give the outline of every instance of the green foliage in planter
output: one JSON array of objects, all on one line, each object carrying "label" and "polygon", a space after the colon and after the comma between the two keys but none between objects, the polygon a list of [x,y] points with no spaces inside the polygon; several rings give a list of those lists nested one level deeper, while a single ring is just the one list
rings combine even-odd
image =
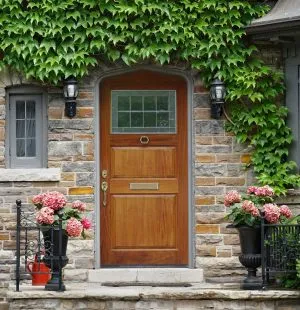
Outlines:
[{"label": "green foliage in planter", "polygon": [[199,70],[200,76],[207,84],[216,76],[224,80],[228,88],[228,100],[234,104],[232,112],[233,125],[228,128],[234,132],[240,142],[247,142],[256,147],[251,161],[261,183],[273,185],[279,194],[287,188],[299,184],[299,177],[290,173],[295,164],[285,161],[292,138],[290,132],[285,123],[286,110],[277,106],[275,100],[283,91],[282,77],[263,64],[255,55],[256,47],[244,41],[245,35],[244,26],[267,11],[260,1],[229,0],[225,1],[215,0],[175,0],[171,1],[147,0],[0,0],[0,52],[4,55],[0,65],[9,66],[24,73],[26,77],[57,84],[63,79],[72,75],[79,78],[85,75],[92,66],[102,63],[119,61],[128,65],[145,61],[152,63],[182,65]]}]

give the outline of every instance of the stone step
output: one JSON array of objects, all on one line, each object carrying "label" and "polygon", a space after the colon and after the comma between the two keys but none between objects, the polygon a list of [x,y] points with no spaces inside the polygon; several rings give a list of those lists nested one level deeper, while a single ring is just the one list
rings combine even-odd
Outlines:
[{"label": "stone step", "polygon": [[168,283],[172,284],[187,283],[203,283],[203,269],[176,268],[120,268],[110,269],[102,268],[104,269],[88,270],[88,282],[95,283],[162,283]]}]

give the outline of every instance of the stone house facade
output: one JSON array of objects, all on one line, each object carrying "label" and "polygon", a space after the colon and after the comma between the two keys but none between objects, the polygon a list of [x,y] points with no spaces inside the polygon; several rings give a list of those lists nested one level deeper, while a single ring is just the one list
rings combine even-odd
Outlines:
[{"label": "stone house facade", "polygon": [[[114,65],[95,69],[88,76],[81,80],[77,104],[77,114],[72,120],[64,116],[64,102],[62,89],[29,83],[13,73],[7,72],[1,76],[0,126],[0,166],[0,190],[1,194],[0,209],[0,227],[1,297],[4,298],[7,285],[14,278],[16,219],[15,199],[21,199],[23,207],[30,212],[34,210],[31,200],[32,196],[42,192],[54,190],[61,192],[71,201],[79,199],[87,204],[88,209],[87,216],[93,220],[93,229],[86,240],[77,239],[69,241],[68,254],[70,261],[64,271],[67,279],[87,280],[86,269],[101,268],[100,229],[100,205],[102,201],[100,190],[99,146],[102,147],[99,132],[101,125],[98,115],[99,111],[99,84],[102,78],[125,74],[129,70]],[[189,205],[187,209],[189,222],[188,227],[188,262],[183,266],[191,268],[203,268],[206,280],[226,281],[235,279],[245,273],[237,259],[240,250],[238,236],[234,229],[228,229],[224,218],[226,211],[223,202],[223,196],[230,189],[243,190],[254,181],[251,171],[244,169],[244,164],[249,163],[251,150],[246,146],[237,144],[233,135],[225,131],[225,117],[215,121],[210,115],[210,104],[208,90],[204,88],[197,72],[188,72],[181,68],[162,68],[144,65],[131,68],[130,72],[137,72],[143,70],[165,74],[185,76],[188,82],[189,95],[188,136],[190,140],[188,148],[189,158]],[[13,169],[8,161],[10,145],[11,96],[22,96],[26,94],[41,94],[45,97],[46,147],[46,164],[41,168],[18,167]],[[267,48],[262,51],[270,65],[279,65],[281,55],[278,50]]]}]

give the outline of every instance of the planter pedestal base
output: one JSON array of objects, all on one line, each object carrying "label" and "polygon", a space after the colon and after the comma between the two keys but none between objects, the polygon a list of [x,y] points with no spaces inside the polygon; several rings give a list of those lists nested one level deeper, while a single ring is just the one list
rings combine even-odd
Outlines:
[{"label": "planter pedestal base", "polygon": [[256,277],[257,268],[261,265],[261,254],[243,254],[239,256],[240,263],[247,268],[248,274],[244,280],[241,286],[242,289],[249,290],[262,289],[262,280]]}]

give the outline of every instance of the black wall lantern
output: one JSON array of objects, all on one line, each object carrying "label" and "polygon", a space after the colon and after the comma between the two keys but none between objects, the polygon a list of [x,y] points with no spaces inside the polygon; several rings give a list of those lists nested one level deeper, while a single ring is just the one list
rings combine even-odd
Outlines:
[{"label": "black wall lantern", "polygon": [[70,77],[64,81],[64,88],[65,108],[65,115],[68,117],[73,118],[76,114],[76,100],[78,93],[78,85],[77,81],[74,77]]},{"label": "black wall lantern", "polygon": [[223,112],[223,107],[225,102],[226,90],[225,85],[221,80],[217,79],[215,79],[211,84],[210,90],[211,108],[211,117],[215,119],[219,119]]}]

